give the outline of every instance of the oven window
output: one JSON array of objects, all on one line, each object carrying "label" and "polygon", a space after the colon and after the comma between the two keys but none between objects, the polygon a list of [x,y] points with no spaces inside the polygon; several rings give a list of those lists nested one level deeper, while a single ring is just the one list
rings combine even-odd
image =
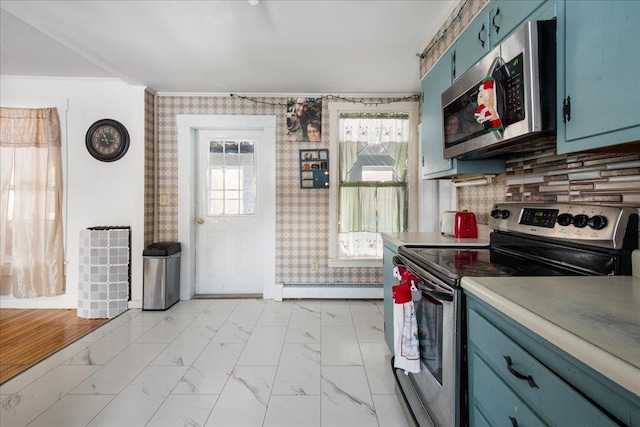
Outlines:
[{"label": "oven window", "polygon": [[437,381],[442,385],[442,365],[443,343],[443,307],[442,303],[423,293],[421,299],[414,303],[418,328],[418,334],[421,362]]}]

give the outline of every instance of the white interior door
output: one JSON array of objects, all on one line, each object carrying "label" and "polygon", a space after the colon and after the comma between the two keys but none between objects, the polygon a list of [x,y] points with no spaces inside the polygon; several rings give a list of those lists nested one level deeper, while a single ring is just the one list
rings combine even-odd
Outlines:
[{"label": "white interior door", "polygon": [[198,159],[195,236],[196,240],[196,294],[262,294],[267,281],[276,279],[267,272],[274,271],[275,253],[275,226],[275,142],[261,130],[200,130],[197,135]]}]

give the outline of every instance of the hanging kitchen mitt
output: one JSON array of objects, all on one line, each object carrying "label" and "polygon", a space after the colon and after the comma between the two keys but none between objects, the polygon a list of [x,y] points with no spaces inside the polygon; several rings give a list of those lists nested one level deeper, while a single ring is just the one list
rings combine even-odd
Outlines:
[{"label": "hanging kitchen mitt", "polygon": [[495,79],[492,77],[487,77],[481,82],[477,99],[478,105],[474,117],[477,122],[483,125],[486,130],[491,131],[501,131],[505,129],[500,118],[495,108],[496,98]]}]

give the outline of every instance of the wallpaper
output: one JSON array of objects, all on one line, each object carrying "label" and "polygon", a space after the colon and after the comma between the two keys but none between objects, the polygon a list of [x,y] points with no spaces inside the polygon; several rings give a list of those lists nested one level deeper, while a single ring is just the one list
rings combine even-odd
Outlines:
[{"label": "wallpaper", "polygon": [[144,142],[145,146],[144,153],[144,165],[145,169],[144,178],[144,243],[145,247],[154,242],[155,238],[155,136],[155,95],[148,91],[145,91],[145,131]]},{"label": "wallpaper", "polygon": [[327,267],[329,230],[329,189],[300,189],[299,174],[298,150],[304,148],[329,148],[329,124],[328,101],[323,99],[322,112],[322,142],[313,144],[308,142],[290,142],[286,140],[286,97],[265,97],[256,102],[238,97],[194,96],[156,96],[157,156],[157,196],[169,196],[168,205],[158,204],[156,213],[157,219],[155,234],[157,240],[178,240],[178,214],[177,199],[178,183],[177,114],[236,114],[259,115],[276,114],[276,209],[276,283],[293,284],[369,284],[382,283],[382,268],[331,268]]}]

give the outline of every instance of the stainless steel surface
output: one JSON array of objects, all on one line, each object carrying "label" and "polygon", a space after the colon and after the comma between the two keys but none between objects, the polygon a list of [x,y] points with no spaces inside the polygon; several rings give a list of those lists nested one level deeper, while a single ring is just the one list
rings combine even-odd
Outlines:
[{"label": "stainless steel surface", "polygon": [[536,20],[526,23],[505,40],[460,77],[449,89],[442,93],[441,100],[443,110],[472,88],[477,87],[487,75],[499,62],[510,61],[518,55],[523,52],[523,67],[524,99],[525,119],[506,126],[500,139],[496,138],[493,132],[488,132],[468,140],[449,147],[443,147],[445,158],[457,157],[461,158],[472,157],[477,158],[502,153],[507,151],[511,153],[519,151],[514,147],[517,140],[522,139],[523,151],[549,145],[551,142],[548,136],[536,135],[544,130],[541,118],[540,89],[541,91],[538,52],[538,30]]},{"label": "stainless steel surface", "polygon": [[[407,268],[419,279],[418,288],[419,292],[413,294],[419,331],[419,335],[428,337],[421,345],[421,372],[408,374],[409,386],[403,380],[399,384],[415,417],[425,409],[434,426],[462,426],[462,415],[460,402],[461,396],[461,334],[457,333],[461,329],[462,315],[461,305],[462,290],[444,282],[405,258],[400,257]],[[436,310],[441,310],[442,318],[439,323],[427,318]],[[440,370],[442,378],[438,379],[429,368]],[[420,328],[434,328],[427,331]],[[426,357],[424,352],[431,355]],[[403,375],[395,372],[396,376]]]},{"label": "stainless steel surface", "polygon": [[[536,204],[530,203],[506,203],[495,205],[487,223],[491,229],[508,232],[512,232],[598,247],[613,249],[621,249],[630,219],[637,221],[637,217],[638,209],[630,207],[621,207],[556,203],[551,204],[547,203]],[[574,224],[562,225],[556,220],[553,227],[536,226],[521,223],[525,209],[536,209],[557,210],[557,217],[563,214],[571,215],[571,220],[579,215],[586,215],[588,220],[595,218],[606,218],[606,226],[601,229],[594,228],[588,224],[583,227],[578,227]],[[507,215],[506,219],[501,217]]]},{"label": "stainless steel surface", "polygon": [[164,310],[170,307],[179,300],[180,289],[180,253],[165,257],[143,257],[143,310]]}]

